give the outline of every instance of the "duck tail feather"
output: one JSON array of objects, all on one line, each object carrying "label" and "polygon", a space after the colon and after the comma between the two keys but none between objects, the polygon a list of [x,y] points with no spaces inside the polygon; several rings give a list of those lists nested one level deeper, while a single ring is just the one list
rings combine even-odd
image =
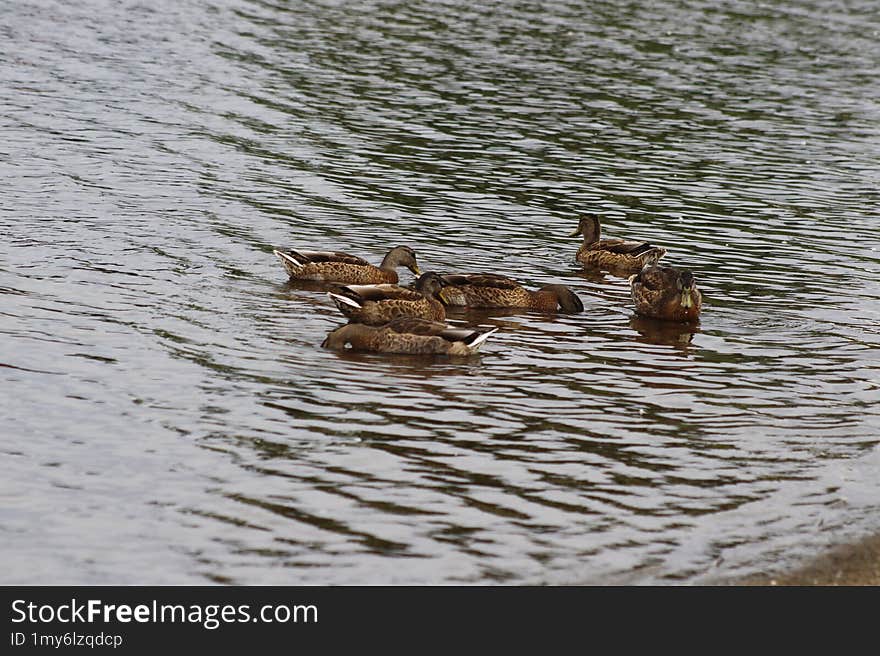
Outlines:
[{"label": "duck tail feather", "polygon": [[496,327],[484,332],[479,332],[475,331],[473,338],[468,341],[468,346],[477,351],[487,339],[499,329]]},{"label": "duck tail feather", "polygon": [[328,291],[328,295],[338,308],[345,314],[347,314],[353,310],[358,310],[362,308],[361,304],[354,300],[345,296]]}]

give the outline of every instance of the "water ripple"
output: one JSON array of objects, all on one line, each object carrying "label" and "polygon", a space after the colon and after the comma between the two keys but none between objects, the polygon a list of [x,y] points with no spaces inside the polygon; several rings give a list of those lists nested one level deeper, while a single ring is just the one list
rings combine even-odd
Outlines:
[{"label": "water ripple", "polygon": [[[0,61],[4,246],[0,247],[0,377],[11,392],[0,402],[9,472],[0,493],[9,512],[2,529],[9,571],[36,572],[28,582],[150,582],[333,583],[698,581],[704,575],[759,571],[819,521],[868,528],[877,477],[846,475],[876,446],[880,417],[878,186],[877,24],[870,2],[789,7],[682,0],[662,8],[555,0],[540,7],[444,2],[282,3],[248,0],[130,6],[48,1],[10,6],[2,31],[10,51]],[[500,327],[479,356],[462,361],[325,352],[318,344],[342,320],[321,289],[290,285],[271,253],[273,247],[334,248],[378,261],[396,243],[414,247],[423,270],[503,272],[532,287],[559,282],[577,291],[587,310],[577,316],[492,311],[449,313],[457,323]],[[573,258],[579,243],[566,237],[583,210],[603,211],[605,233],[663,243],[670,263],[693,269],[706,299],[700,326],[675,326],[634,316],[625,279],[580,270]]]}]

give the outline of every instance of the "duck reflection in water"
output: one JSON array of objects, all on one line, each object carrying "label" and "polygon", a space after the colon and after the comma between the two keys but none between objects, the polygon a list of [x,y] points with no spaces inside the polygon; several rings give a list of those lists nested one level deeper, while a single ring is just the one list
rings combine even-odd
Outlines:
[{"label": "duck reflection in water", "polygon": [[[439,387],[426,381],[446,379],[451,377],[468,376],[469,381],[478,381],[483,379],[485,368],[482,361],[483,353],[465,356],[396,354],[362,351],[347,348],[343,349],[330,349],[333,358],[346,362],[346,366],[356,367],[358,377],[364,384],[365,389],[375,390],[376,380],[380,383],[390,376],[399,381],[408,381],[417,384],[432,395],[443,395]],[[385,401],[382,394],[376,394],[377,403]]]},{"label": "duck reflection in water", "polygon": [[[506,331],[514,331],[522,329],[524,325],[523,321],[507,320],[506,317],[521,317],[530,314],[518,308],[488,308],[474,309],[457,306],[446,306],[447,322],[454,325],[490,325]],[[553,318],[554,314],[549,316]]]},{"label": "duck reflection in water", "polygon": [[630,327],[638,333],[636,340],[645,344],[665,345],[686,348],[690,346],[694,336],[700,330],[697,323],[680,323],[657,319],[634,314],[630,321]]}]

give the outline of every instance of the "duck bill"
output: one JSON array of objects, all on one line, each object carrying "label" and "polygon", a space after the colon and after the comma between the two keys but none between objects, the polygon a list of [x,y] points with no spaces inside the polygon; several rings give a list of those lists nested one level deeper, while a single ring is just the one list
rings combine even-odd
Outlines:
[{"label": "duck bill", "polygon": [[421,276],[421,271],[417,265],[413,264],[413,265],[409,267],[413,274],[417,276]]},{"label": "duck bill", "polygon": [[582,234],[582,230],[580,224],[573,232],[568,235],[570,237],[575,237]]},{"label": "duck bill", "polygon": [[441,289],[438,293],[438,297],[443,304],[445,305],[449,305],[449,300],[445,294],[445,289]]},{"label": "duck bill", "polygon": [[682,308],[689,309],[695,306],[692,291],[692,289],[685,289],[682,291],[680,303]]}]

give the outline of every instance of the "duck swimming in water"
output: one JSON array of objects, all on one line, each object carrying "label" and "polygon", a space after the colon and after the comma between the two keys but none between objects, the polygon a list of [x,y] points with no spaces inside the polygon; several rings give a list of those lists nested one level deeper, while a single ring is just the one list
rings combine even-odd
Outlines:
[{"label": "duck swimming in water", "polygon": [[647,242],[631,241],[620,239],[601,239],[601,224],[598,214],[586,213],[580,217],[578,227],[570,236],[583,235],[583,243],[577,251],[576,260],[588,268],[632,273],[640,270],[647,265],[654,264],[662,258],[667,252],[665,248],[651,245]]},{"label": "duck swimming in water", "polygon": [[444,323],[409,317],[402,317],[380,326],[350,323],[330,332],[322,344],[324,348],[341,350],[349,346],[350,350],[401,354],[466,356],[476,353],[488,337],[496,332],[497,328],[482,330],[451,328]]},{"label": "duck swimming in water", "polygon": [[421,273],[417,265],[415,252],[409,246],[397,246],[389,251],[378,267],[359,257],[339,252],[322,251],[274,250],[273,252],[279,259],[292,280],[327,282],[349,284],[395,284],[399,282],[397,267],[406,267],[416,275]]},{"label": "duck swimming in water", "polygon": [[415,317],[435,321],[443,321],[447,318],[440,294],[445,283],[439,275],[431,271],[420,276],[413,289],[390,284],[372,285],[353,285],[340,287],[338,291],[327,293],[342,313],[352,322],[373,325],[383,325],[399,317]]},{"label": "duck swimming in water", "polygon": [[445,285],[440,295],[448,306],[466,306],[472,308],[520,308],[551,312],[581,313],[585,307],[576,294],[563,285],[547,285],[535,291],[527,290],[516,281],[508,277],[495,274],[454,274],[442,276]]},{"label": "duck swimming in water", "polygon": [[694,322],[698,320],[701,310],[702,296],[696,285],[693,274],[689,271],[666,266],[648,265],[637,274],[630,277],[631,292],[637,314],[654,318],[679,322]]}]

